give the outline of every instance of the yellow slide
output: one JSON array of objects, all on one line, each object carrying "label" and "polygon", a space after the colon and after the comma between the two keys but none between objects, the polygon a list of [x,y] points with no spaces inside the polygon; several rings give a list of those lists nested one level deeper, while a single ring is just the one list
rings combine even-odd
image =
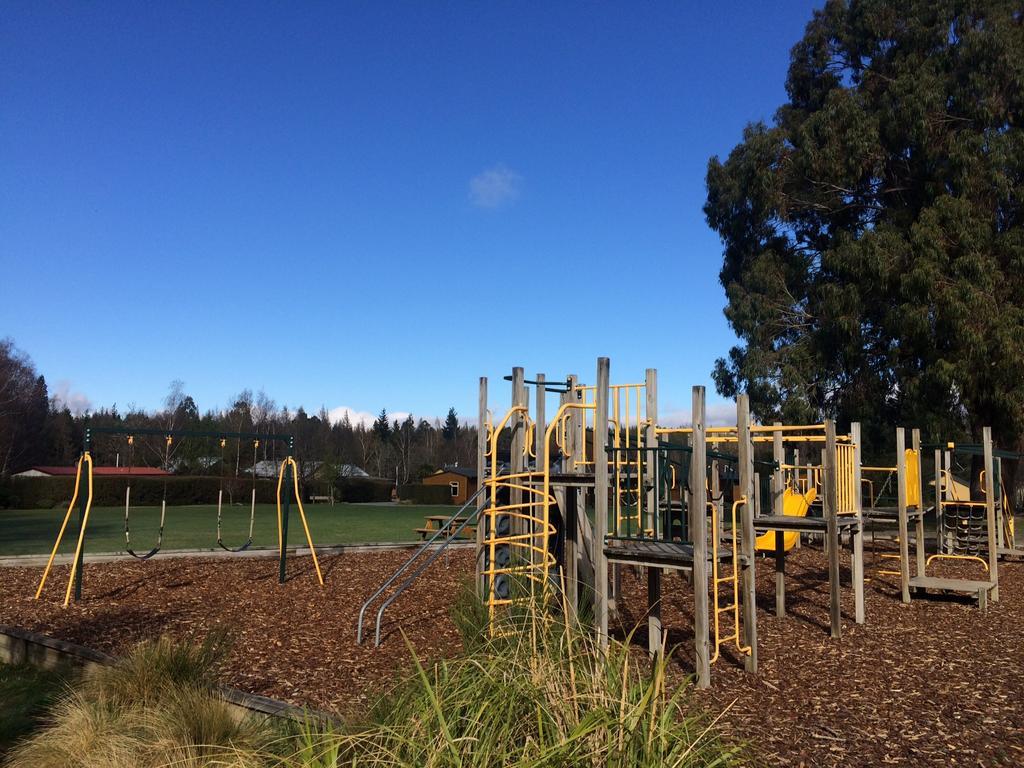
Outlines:
[{"label": "yellow slide", "polygon": [[[807,515],[809,509],[816,497],[816,488],[811,488],[805,493],[800,493],[791,488],[786,488],[783,497],[783,514],[787,516],[803,517]],[[769,531],[757,537],[755,543],[755,551],[774,552],[777,532]],[[799,539],[799,532],[784,532],[784,550],[788,551],[796,545]]]}]

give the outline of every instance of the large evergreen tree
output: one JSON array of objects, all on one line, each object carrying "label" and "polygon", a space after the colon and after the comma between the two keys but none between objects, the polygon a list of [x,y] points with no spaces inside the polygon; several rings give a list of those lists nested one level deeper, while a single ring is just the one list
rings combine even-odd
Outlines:
[{"label": "large evergreen tree", "polygon": [[1022,199],[1024,176],[1024,17],[1017,2],[942,0],[828,0],[794,48],[786,85],[789,99],[777,112],[772,125],[752,124],[724,163],[713,157],[708,168],[706,217],[725,245],[720,279],[728,294],[727,318],[742,342],[715,366],[715,382],[724,396],[747,390],[760,418],[812,419],[825,415],[891,424],[896,418],[943,434],[991,425],[1002,446],[1020,445],[1024,427],[1024,242]]}]

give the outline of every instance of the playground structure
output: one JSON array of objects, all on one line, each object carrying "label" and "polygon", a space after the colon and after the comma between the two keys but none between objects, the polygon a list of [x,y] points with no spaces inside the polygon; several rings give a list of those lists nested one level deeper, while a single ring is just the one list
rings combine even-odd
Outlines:
[{"label": "playground structure", "polygon": [[[758,555],[774,560],[776,614],[786,615],[786,556],[806,538],[822,541],[827,561],[831,636],[842,633],[840,551],[848,540],[855,623],[865,623],[865,526],[888,528],[899,541],[899,575],[903,601],[934,591],[976,594],[981,607],[998,599],[998,557],[988,558],[986,580],[940,579],[925,575],[927,565],[938,558],[964,559],[966,546],[1002,547],[996,554],[1015,554],[1011,513],[1000,519],[989,489],[986,502],[971,502],[993,511],[979,529],[971,516],[966,539],[951,523],[938,529],[939,548],[929,556],[926,550],[925,514],[959,511],[942,482],[932,511],[924,507],[922,453],[918,429],[906,448],[906,429],[896,429],[896,462],[886,468],[863,465],[860,424],[840,434],[832,420],[810,425],[752,424],[747,396],[738,396],[735,426],[707,426],[703,387],[693,387],[691,426],[659,426],[657,371],[648,368],[642,383],[611,384],[608,359],[600,358],[594,385],[582,385],[575,374],[553,382],[541,374],[527,381],[522,368],[513,368],[511,407],[496,419],[489,408],[487,378],[480,378],[478,471],[480,490],[362,605],[357,639],[362,642],[364,614],[378,600],[375,639],[380,644],[383,612],[448,546],[454,535],[476,522],[476,584],[494,628],[500,613],[539,598],[553,610],[592,618],[600,640],[609,639],[609,620],[618,607],[623,568],[646,570],[649,652],[663,653],[661,602],[667,573],[681,572],[692,585],[697,685],[709,686],[711,665],[727,652],[754,673],[758,667],[754,576]],[[894,505],[881,504],[882,490],[896,485]],[[987,479],[999,478],[999,467],[986,467]],[[555,395],[559,404],[549,419],[547,405]],[[988,429],[982,451],[992,452]],[[910,541],[914,541],[915,566],[912,575]],[[388,594],[401,575],[407,578]]]},{"label": "playground structure", "polygon": [[[34,597],[39,600],[76,505],[79,511],[78,528],[75,551],[63,603],[66,608],[72,599],[81,600],[86,535],[93,498],[93,462],[90,450],[94,434],[123,435],[126,439],[130,470],[134,459],[135,438],[139,436],[155,436],[163,439],[165,464],[173,442],[184,439],[214,439],[219,441],[223,466],[223,450],[227,439],[249,440],[253,443],[254,458],[248,541],[233,549],[224,544],[221,530],[224,488],[223,469],[217,503],[216,540],[219,547],[230,553],[243,552],[251,546],[255,509],[255,454],[261,440],[279,441],[287,446],[287,456],[281,461],[276,492],[278,535],[279,584],[286,581],[288,529],[291,497],[293,492],[319,584],[323,585],[324,581],[302,502],[299,484],[299,469],[294,457],[294,440],[292,436],[281,434],[258,434],[238,432],[217,432],[121,427],[87,427],[84,434],[83,450],[76,466],[74,491]],[[132,549],[130,526],[131,496],[131,475],[129,471],[125,494],[125,544],[128,554],[143,562],[153,557],[161,551],[166,518],[166,481],[161,504],[157,540],[154,547],[140,555]]]}]

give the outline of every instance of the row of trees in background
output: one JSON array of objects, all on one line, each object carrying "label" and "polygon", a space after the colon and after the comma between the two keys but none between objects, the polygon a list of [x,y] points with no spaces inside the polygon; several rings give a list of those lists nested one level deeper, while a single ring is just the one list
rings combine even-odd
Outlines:
[{"label": "row of trees in background", "polygon": [[52,432],[55,425],[46,383],[44,377],[39,375],[28,356],[16,348],[11,339],[0,339],[0,476],[5,476],[25,465],[29,465],[40,462],[49,456],[49,449],[54,440]]},{"label": "row of trees in background", "polygon": [[[301,407],[280,406],[265,393],[245,389],[232,399],[229,408],[202,411],[180,381],[173,381],[161,409],[153,413],[133,408],[122,413],[116,406],[102,407],[89,414],[73,414],[67,406],[49,395],[47,384],[28,356],[9,339],[0,340],[0,476],[6,476],[34,465],[70,465],[79,457],[86,423],[94,427],[127,427],[218,432],[252,432],[260,435],[289,434],[295,438],[295,452],[306,476],[338,477],[357,467],[373,476],[409,483],[447,465],[475,466],[476,427],[461,424],[453,407],[444,422],[408,416],[401,420],[390,418],[384,409],[372,424],[354,423],[347,417],[333,423],[324,407],[312,415]],[[262,439],[258,447],[246,440],[189,439],[168,444],[160,437],[136,437],[130,447],[125,436],[94,434],[91,451],[97,464],[163,467],[179,473],[248,476],[255,462],[278,460],[285,455],[286,446],[278,441]]]}]

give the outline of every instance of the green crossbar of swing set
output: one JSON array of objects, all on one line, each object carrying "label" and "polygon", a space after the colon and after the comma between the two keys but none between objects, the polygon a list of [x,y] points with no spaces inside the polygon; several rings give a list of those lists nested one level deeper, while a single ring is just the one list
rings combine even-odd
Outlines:
[{"label": "green crossbar of swing set", "polygon": [[188,430],[170,430],[155,428],[146,428],[87,426],[84,433],[84,446],[87,451],[90,447],[92,434],[116,434],[137,436],[144,435],[178,438],[209,438],[275,440],[287,443],[290,449],[294,447],[294,436],[286,434],[265,434],[246,432],[235,432]]}]

